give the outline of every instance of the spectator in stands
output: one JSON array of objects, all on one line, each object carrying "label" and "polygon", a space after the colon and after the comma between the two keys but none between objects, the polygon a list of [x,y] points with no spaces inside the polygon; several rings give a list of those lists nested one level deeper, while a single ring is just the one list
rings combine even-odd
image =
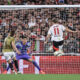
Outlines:
[{"label": "spectator in stands", "polygon": [[[50,26],[54,24],[53,21],[54,19],[58,19],[56,20],[60,19],[62,20],[62,24],[65,24],[63,25],[68,26],[74,28],[78,30],[80,30],[80,26],[79,22],[80,24],[79,16],[80,18],[79,12],[80,14],[79,8],[69,8],[71,9],[65,8],[67,9],[63,8],[49,8],[45,9],[41,8],[43,9],[32,9],[16,10],[10,11],[12,10],[8,11],[10,10],[0,10],[0,31],[3,36],[3,40],[5,36],[7,36],[9,30],[13,27],[18,31],[19,31],[18,35],[20,32],[24,33],[28,34],[28,35],[31,39],[34,38],[35,40],[35,36],[37,36],[36,32],[37,33],[40,34],[40,35],[42,38],[44,40],[47,34],[47,32]],[[66,32],[66,34],[64,34],[64,36],[66,40],[70,38],[68,37],[71,35],[71,37],[73,36],[78,38],[79,40],[80,36],[80,33],[78,33],[78,36],[74,35],[74,34],[69,34],[69,33]]]},{"label": "spectator in stands", "polygon": [[68,49],[70,54],[71,53],[73,52],[74,53],[78,53],[79,45],[78,41],[76,41],[76,40],[73,36],[69,41],[68,45],[66,45],[70,48]]},{"label": "spectator in stands", "polygon": [[[36,20],[35,17],[31,17],[31,19],[29,19],[28,25],[30,29],[30,27],[33,27],[36,26]],[[30,17],[29,17],[30,18]]]},{"label": "spectator in stands", "polygon": [[2,50],[2,34],[0,34],[0,54]]},{"label": "spectator in stands", "polygon": [[49,4],[47,5],[60,4],[61,6],[61,4],[65,5],[66,4],[80,4],[80,0],[0,0],[0,5],[45,5]]},{"label": "spectator in stands", "polygon": [[32,37],[36,39],[34,40],[40,40],[44,41],[45,40],[45,36],[43,35],[41,35],[41,31],[40,28],[38,28],[35,34],[31,34]]}]

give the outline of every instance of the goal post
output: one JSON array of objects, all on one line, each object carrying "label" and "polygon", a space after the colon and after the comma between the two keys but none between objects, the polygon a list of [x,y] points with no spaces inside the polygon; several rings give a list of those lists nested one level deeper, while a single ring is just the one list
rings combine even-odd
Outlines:
[{"label": "goal post", "polygon": [[[63,21],[61,22],[65,27],[69,27],[71,29],[80,31],[80,19],[79,21],[80,15],[80,5],[4,5],[2,6],[0,5],[0,40],[0,52],[2,49],[2,45],[5,37],[7,36],[8,32],[11,28],[17,30],[16,37],[17,35],[16,40],[19,40],[19,33],[22,34],[24,34],[25,33],[29,38],[31,42],[32,43],[31,48],[32,53],[30,54],[32,57],[38,64],[41,68],[42,70],[46,72],[46,74],[80,74],[80,32],[74,33],[72,33],[64,32],[64,42],[63,46],[64,56],[54,56],[53,53],[55,51],[49,51],[49,47],[53,44],[52,43],[50,39],[46,45],[44,45],[45,38],[50,27],[53,23],[54,18],[55,19]],[[22,73],[31,74],[39,74],[39,71],[34,68],[33,64],[32,64],[22,60],[19,61],[19,66]],[[0,56],[0,72],[2,73],[6,68],[6,62],[3,56]],[[11,73],[10,71],[7,73]],[[2,53],[1,51],[0,53]]]}]

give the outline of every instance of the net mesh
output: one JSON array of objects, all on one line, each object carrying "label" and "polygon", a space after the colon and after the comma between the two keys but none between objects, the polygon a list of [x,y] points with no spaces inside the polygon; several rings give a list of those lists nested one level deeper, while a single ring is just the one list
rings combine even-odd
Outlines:
[{"label": "net mesh", "polygon": [[[2,54],[2,48],[4,39],[7,35],[9,31],[9,30],[13,29],[16,30],[16,39],[18,42],[20,34],[24,34],[25,33],[27,37],[28,35],[28,40],[32,43],[31,48],[31,54],[30,54],[34,60],[38,63],[42,70],[46,72],[48,74],[80,74],[80,56],[79,58],[80,50],[80,33],[72,33],[64,32],[64,41],[63,50],[65,54],[64,56],[57,57],[53,55],[54,50],[50,51],[48,50],[49,48],[52,44],[52,43],[50,40],[45,46],[44,44],[45,38],[47,34],[48,30],[53,23],[53,21],[54,19],[59,20],[60,18],[61,24],[62,24],[66,27],[67,27],[73,30],[80,30],[80,19],[79,21],[80,15],[80,7],[78,5],[70,6],[72,5],[66,6],[49,6],[45,6],[41,5],[43,6],[9,6],[1,6],[0,9],[0,51]],[[19,67],[22,73],[28,73],[26,74],[34,73],[32,74],[36,73],[39,74],[39,72],[33,65],[33,64],[27,62],[22,60],[19,60]],[[5,58],[2,55],[0,58],[0,72],[1,74],[4,70],[5,71],[7,65],[6,64]],[[8,72],[9,73],[11,73],[10,69]]]}]

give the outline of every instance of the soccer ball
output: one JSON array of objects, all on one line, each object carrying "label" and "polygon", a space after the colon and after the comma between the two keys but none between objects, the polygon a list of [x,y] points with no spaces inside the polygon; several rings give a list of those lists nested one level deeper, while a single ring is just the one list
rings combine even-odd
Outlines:
[{"label": "soccer ball", "polygon": [[54,54],[53,52],[54,56],[60,56],[64,55],[64,54],[62,50],[57,50],[59,51],[55,51]]}]

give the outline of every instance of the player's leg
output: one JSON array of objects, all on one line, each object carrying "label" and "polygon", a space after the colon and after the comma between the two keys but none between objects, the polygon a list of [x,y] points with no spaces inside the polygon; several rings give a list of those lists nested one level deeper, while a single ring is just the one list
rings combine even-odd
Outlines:
[{"label": "player's leg", "polygon": [[62,50],[64,41],[60,41],[59,44],[59,49]]},{"label": "player's leg", "polygon": [[9,66],[11,69],[11,70],[15,70],[13,68],[12,62],[11,64],[11,59],[8,60]]},{"label": "player's leg", "polygon": [[39,66],[36,62],[37,61],[34,61],[31,57],[27,56],[26,56],[25,60],[29,60],[27,61],[32,62],[35,67],[39,70],[41,74],[45,74],[45,72],[43,72]]},{"label": "player's leg", "polygon": [[16,59],[16,57],[14,57],[14,60],[13,58],[15,66],[17,70],[18,71],[19,71],[18,62]]},{"label": "player's leg", "polygon": [[40,71],[41,70],[39,66],[36,62],[35,60],[34,62],[34,60],[30,58],[31,59],[26,59],[30,62],[32,62],[35,67]]},{"label": "player's leg", "polygon": [[26,53],[23,55],[21,55],[17,58],[23,59],[27,61],[32,62],[35,67],[38,67],[36,68],[40,71],[41,70],[37,63]]},{"label": "player's leg", "polygon": [[[12,54],[10,52],[6,52],[5,54],[4,52],[4,56],[9,65],[9,69],[10,67],[13,72],[14,72],[14,70],[11,58],[10,54]],[[6,74],[7,72],[8,71],[4,71],[3,74]]]},{"label": "player's leg", "polygon": [[[62,50],[62,45],[64,41],[61,41],[57,42],[53,41],[53,48],[55,52],[54,53],[55,56],[62,56],[64,54]],[[61,46],[61,47],[60,48],[60,46]]]},{"label": "player's leg", "polygon": [[[9,64],[6,69],[8,71],[10,67],[9,68]],[[12,65],[14,63],[12,60]]]},{"label": "player's leg", "polygon": [[53,49],[54,51],[58,51],[59,49],[59,43],[55,41],[53,41]]},{"label": "player's leg", "polygon": [[18,63],[18,59],[17,61],[16,56],[14,52],[13,53],[13,59],[15,66],[17,70],[18,73],[19,70]]},{"label": "player's leg", "polygon": [[48,51],[52,51],[53,49],[54,52],[59,50],[59,42],[53,41],[53,45],[50,46]]},{"label": "player's leg", "polygon": [[[16,59],[19,60],[20,59],[16,53]],[[9,68],[9,64],[6,69],[6,71],[8,71],[10,67]],[[12,61],[12,65],[14,62],[15,61]]]},{"label": "player's leg", "polygon": [[10,62],[12,61],[10,55],[10,53],[8,52],[6,53],[4,53],[5,58],[8,63],[10,68],[12,69],[10,70],[14,70],[13,67],[12,63]]},{"label": "player's leg", "polygon": [[18,55],[17,57],[18,59],[22,59],[30,62],[34,64],[33,65],[42,73],[40,74],[44,74],[46,73],[42,71],[37,63],[26,53],[23,55]]},{"label": "player's leg", "polygon": [[59,52],[63,54],[60,55],[64,55],[63,49],[63,45],[64,41],[60,41],[59,44]]},{"label": "player's leg", "polygon": [[[21,56],[17,54],[16,53],[16,58],[17,60],[22,59],[22,56]],[[4,74],[8,71],[10,67],[9,68],[9,64],[6,69],[3,73]],[[15,61],[12,61],[12,65],[14,62]]]},{"label": "player's leg", "polygon": [[31,62],[32,62],[35,67],[37,67],[38,70],[43,74],[45,74],[40,68],[36,62],[26,53],[22,55],[18,55],[16,56],[18,60],[21,59]]},{"label": "player's leg", "polygon": [[[7,72],[10,68],[9,64],[6,69],[3,73],[4,74],[8,73]],[[12,66],[14,62],[12,60]]]}]

